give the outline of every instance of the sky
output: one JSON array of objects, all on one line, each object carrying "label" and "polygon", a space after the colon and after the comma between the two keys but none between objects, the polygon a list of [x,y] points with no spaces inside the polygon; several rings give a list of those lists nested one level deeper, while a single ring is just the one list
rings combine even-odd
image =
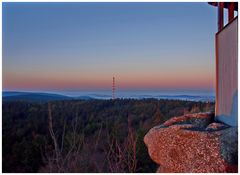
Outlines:
[{"label": "sky", "polygon": [[112,85],[112,77],[115,76],[117,89],[184,89],[215,90],[215,34],[217,30],[217,9],[205,2],[201,3],[123,3],[42,3],[5,3],[3,5],[3,90],[70,90],[93,89],[109,89]]}]

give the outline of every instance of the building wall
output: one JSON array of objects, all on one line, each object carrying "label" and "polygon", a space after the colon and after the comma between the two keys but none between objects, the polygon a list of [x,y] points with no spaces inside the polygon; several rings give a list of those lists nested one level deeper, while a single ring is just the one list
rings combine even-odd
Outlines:
[{"label": "building wall", "polygon": [[235,18],[232,22],[225,26],[221,31],[216,34],[216,73],[217,77],[216,96],[216,119],[221,121],[232,126],[237,126],[238,110],[238,52],[238,18]]}]

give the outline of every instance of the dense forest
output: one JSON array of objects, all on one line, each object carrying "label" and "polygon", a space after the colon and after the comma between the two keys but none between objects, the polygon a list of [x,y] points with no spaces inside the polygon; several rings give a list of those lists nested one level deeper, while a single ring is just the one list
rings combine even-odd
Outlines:
[{"label": "dense forest", "polygon": [[139,100],[129,99],[117,99],[115,100],[65,100],[46,102],[14,101],[3,101],[2,136],[2,152],[3,172],[82,172],[155,172],[157,167],[148,155],[147,149],[143,141],[143,137],[148,131],[152,127],[160,124],[174,116],[179,116],[188,113],[192,113],[210,111],[214,109],[214,103],[195,102],[175,100],[168,100],[146,99]]}]

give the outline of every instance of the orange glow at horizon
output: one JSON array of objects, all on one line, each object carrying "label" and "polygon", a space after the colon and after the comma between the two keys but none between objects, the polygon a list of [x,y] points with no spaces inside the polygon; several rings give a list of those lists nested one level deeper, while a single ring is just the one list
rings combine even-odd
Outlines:
[{"label": "orange glow at horizon", "polygon": [[[3,77],[3,89],[33,89],[81,89],[107,89],[111,88],[112,84],[112,75],[108,76],[108,75],[104,73],[100,74],[74,73],[68,73],[56,74],[44,72],[41,74],[35,74],[27,75],[19,73],[20,74],[9,74]],[[114,75],[116,79],[116,87],[122,89],[137,89],[141,88],[150,89],[166,89],[170,88],[179,89],[183,88],[204,89],[215,89],[215,82],[214,75],[210,76],[209,72],[203,71],[191,70],[189,73],[188,71],[182,72],[163,72],[159,73],[148,71],[139,72],[135,72],[131,74],[127,73],[119,73]]]}]

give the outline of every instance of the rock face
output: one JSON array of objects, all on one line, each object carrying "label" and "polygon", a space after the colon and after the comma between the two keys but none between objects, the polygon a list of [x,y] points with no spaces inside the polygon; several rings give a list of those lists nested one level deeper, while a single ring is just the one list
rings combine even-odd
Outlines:
[{"label": "rock face", "polygon": [[204,113],[199,113],[197,114],[190,114],[178,117],[175,117],[167,121],[163,124],[152,128],[147,134],[144,139],[145,144],[147,145],[150,157],[161,166],[156,172],[167,173],[171,173],[175,172],[184,173],[213,173],[236,172],[238,171],[238,138],[237,127],[230,127],[227,125],[220,123],[214,123],[214,114]]}]

